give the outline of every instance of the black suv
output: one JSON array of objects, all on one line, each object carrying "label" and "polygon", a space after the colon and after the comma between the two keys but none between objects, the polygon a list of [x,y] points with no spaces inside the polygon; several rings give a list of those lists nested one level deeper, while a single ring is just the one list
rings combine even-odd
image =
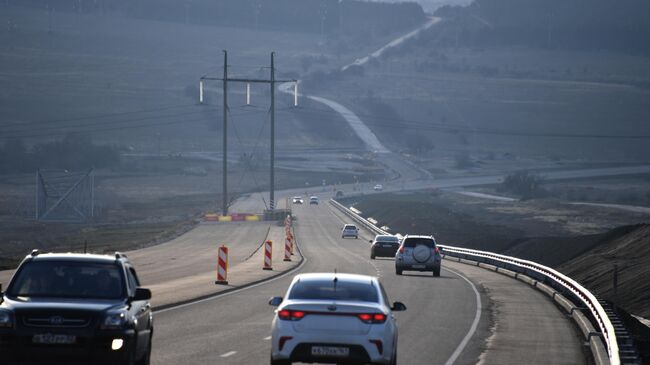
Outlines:
[{"label": "black suv", "polygon": [[0,362],[5,363],[52,363],[59,361],[68,364],[77,362],[85,364],[149,364],[153,331],[153,318],[149,300],[151,296],[150,290],[141,288],[135,270],[124,254],[117,253],[113,256],[86,254],[40,254],[36,249],[22,261],[11,280],[5,293],[0,293]]}]

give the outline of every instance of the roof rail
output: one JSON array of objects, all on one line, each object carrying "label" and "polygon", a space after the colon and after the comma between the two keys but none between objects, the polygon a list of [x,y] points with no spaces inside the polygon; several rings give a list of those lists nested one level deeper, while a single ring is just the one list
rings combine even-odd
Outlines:
[{"label": "roof rail", "polygon": [[35,257],[39,255],[40,253],[41,252],[37,249],[33,249],[30,254],[30,256]]},{"label": "roof rail", "polygon": [[125,258],[126,260],[127,256],[127,255],[123,253],[116,251],[115,253],[115,257],[116,259]]}]

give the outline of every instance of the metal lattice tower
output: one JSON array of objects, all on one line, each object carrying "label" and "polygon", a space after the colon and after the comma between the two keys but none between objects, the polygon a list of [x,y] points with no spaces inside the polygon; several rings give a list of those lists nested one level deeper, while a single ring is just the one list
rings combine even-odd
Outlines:
[{"label": "metal lattice tower", "polygon": [[83,172],[69,172],[66,170],[44,170],[38,169],[36,177],[36,220],[40,221],[59,222],[86,222],[91,220],[94,214],[94,178],[93,169]]}]

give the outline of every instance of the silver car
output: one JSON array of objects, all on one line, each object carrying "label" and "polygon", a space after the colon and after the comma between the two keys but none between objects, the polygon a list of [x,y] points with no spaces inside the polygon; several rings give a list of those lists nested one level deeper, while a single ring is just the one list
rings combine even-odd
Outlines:
[{"label": "silver car", "polygon": [[441,264],[441,255],[433,236],[425,236],[407,235],[402,240],[402,242],[395,256],[395,266],[397,275],[402,275],[403,270],[418,271],[432,271],[434,277],[440,276]]},{"label": "silver car", "polygon": [[349,237],[353,237],[356,239],[358,238],[359,232],[358,228],[354,225],[352,224],[345,224],[342,230],[342,238]]}]

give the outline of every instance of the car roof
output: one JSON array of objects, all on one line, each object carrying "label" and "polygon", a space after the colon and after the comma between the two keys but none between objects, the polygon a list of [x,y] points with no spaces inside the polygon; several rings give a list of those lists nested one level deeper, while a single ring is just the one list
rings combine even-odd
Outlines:
[{"label": "car roof", "polygon": [[390,238],[392,240],[398,240],[400,239],[396,236],[392,235],[376,235],[375,240],[389,239]]},{"label": "car roof", "polygon": [[408,238],[426,239],[431,239],[435,241],[435,238],[432,236],[434,235],[407,235],[403,237],[403,241],[404,240]]},{"label": "car roof", "polygon": [[316,196],[311,196],[310,199],[318,199],[318,197]]},{"label": "car roof", "polygon": [[356,229],[356,225],[352,224],[346,224],[345,223],[344,228],[349,227],[355,227]]},{"label": "car roof", "polygon": [[111,255],[72,253],[39,253],[35,255],[33,254],[27,256],[26,258],[32,261],[63,261],[78,262],[101,263],[113,263],[117,260],[120,260],[128,262],[127,257],[121,254]]},{"label": "car roof", "polygon": [[378,282],[378,278],[371,276],[358,274],[338,273],[306,273],[302,274],[299,274],[294,277],[294,281],[323,281],[334,280],[335,277],[340,281],[350,282],[365,283],[372,284]]}]

